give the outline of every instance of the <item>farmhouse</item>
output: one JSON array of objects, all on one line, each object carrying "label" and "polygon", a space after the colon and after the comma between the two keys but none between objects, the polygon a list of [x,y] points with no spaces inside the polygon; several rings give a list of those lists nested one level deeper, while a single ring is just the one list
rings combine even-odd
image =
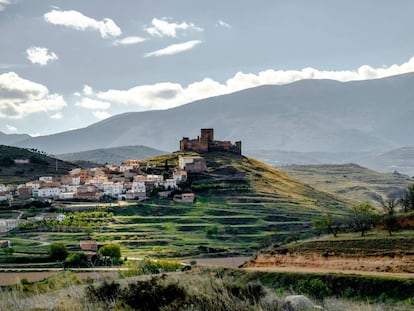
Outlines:
[{"label": "farmhouse", "polygon": [[197,156],[190,156],[186,157],[180,156],[179,159],[179,169],[187,172],[194,173],[200,173],[205,171],[207,167],[205,158]]}]

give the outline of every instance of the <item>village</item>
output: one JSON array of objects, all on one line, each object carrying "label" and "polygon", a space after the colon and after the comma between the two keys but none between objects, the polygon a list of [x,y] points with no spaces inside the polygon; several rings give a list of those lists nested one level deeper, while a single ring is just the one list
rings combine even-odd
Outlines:
[{"label": "village", "polygon": [[[152,197],[169,198],[177,202],[192,204],[195,200],[195,195],[187,184],[189,174],[203,173],[207,168],[206,159],[201,156],[179,155],[178,160],[178,165],[170,165],[166,163],[156,166],[146,161],[134,159],[124,161],[121,165],[107,164],[105,166],[85,169],[81,168],[72,169],[67,175],[59,176],[42,176],[37,179],[18,185],[8,185],[0,184],[0,203],[13,207],[13,201],[21,201],[60,202],[64,203],[77,202],[101,202],[142,201]],[[233,145],[228,141],[220,141],[214,140],[214,129],[201,129],[201,135],[196,139],[190,140],[185,136],[180,142],[180,151],[185,152],[191,151],[200,152],[222,151],[241,154],[241,141]],[[0,219],[0,232],[7,232],[16,228],[23,220],[19,218]],[[64,218],[64,214],[56,214],[56,220],[61,222]],[[43,221],[37,216],[27,220],[30,221]],[[25,159],[16,159],[20,162]]]}]

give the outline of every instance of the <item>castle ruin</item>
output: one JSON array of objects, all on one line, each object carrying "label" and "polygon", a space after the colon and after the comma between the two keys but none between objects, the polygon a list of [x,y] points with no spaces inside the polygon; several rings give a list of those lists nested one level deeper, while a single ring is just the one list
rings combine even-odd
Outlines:
[{"label": "castle ruin", "polygon": [[206,152],[219,151],[228,152],[241,155],[241,141],[237,141],[233,144],[229,141],[222,141],[214,140],[214,128],[207,128],[205,129],[201,129],[201,136],[198,136],[197,139],[189,139],[188,137],[184,137],[180,142],[180,150],[185,151]]}]

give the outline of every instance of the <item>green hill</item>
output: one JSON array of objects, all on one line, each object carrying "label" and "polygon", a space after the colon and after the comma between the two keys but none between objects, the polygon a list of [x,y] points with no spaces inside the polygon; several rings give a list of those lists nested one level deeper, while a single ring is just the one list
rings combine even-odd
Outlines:
[{"label": "green hill", "polygon": [[68,161],[87,161],[104,164],[105,163],[112,163],[118,165],[124,161],[130,159],[141,159],[162,154],[166,152],[152,148],[140,145],[136,146],[126,146],[110,148],[99,149],[91,150],[81,152],[62,154],[56,156],[59,158]]},{"label": "green hill", "polygon": [[[67,174],[67,172],[75,167],[75,165],[64,161],[53,158],[36,150],[32,150],[8,146],[4,145],[0,145],[0,183],[10,184],[11,183],[22,183],[31,180],[36,179],[41,176],[48,175],[60,175]],[[16,164],[14,160],[28,160],[30,163],[22,164]]]},{"label": "green hill", "polygon": [[398,173],[380,173],[360,166],[356,164],[343,164],[339,165],[294,165],[282,167],[279,169],[290,175],[322,191],[326,191],[351,202],[361,202],[370,201],[379,204],[381,200],[386,198],[387,195],[400,194],[402,190],[407,188],[408,184],[413,182],[414,179]]},{"label": "green hill", "polygon": [[[190,174],[188,186],[196,195],[196,203],[192,205],[181,204],[164,199],[141,203],[138,208],[113,209],[116,221],[104,229],[102,235],[118,239],[124,248],[124,252],[130,256],[137,255],[176,257],[205,255],[218,256],[225,256],[243,254],[250,254],[268,243],[285,240],[292,237],[304,237],[314,234],[311,230],[311,220],[315,215],[319,215],[328,211],[337,216],[346,214],[347,210],[344,203],[332,195],[319,191],[292,178],[285,173],[253,159],[228,153],[213,152],[200,155],[207,159],[208,171],[201,174]],[[147,159],[151,167],[164,167],[166,163],[170,166],[176,165],[180,152]],[[186,154],[199,155],[194,153]]]}]

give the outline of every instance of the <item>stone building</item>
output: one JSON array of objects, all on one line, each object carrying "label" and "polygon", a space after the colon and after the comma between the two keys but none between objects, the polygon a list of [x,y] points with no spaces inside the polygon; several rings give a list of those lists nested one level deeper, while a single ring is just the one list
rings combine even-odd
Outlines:
[{"label": "stone building", "polygon": [[201,136],[198,136],[197,139],[189,139],[188,137],[184,137],[180,142],[180,150],[185,151],[206,152],[217,151],[230,152],[236,154],[241,154],[241,141],[238,141],[233,144],[229,141],[222,141],[214,140],[214,129],[210,128],[201,129]]}]

